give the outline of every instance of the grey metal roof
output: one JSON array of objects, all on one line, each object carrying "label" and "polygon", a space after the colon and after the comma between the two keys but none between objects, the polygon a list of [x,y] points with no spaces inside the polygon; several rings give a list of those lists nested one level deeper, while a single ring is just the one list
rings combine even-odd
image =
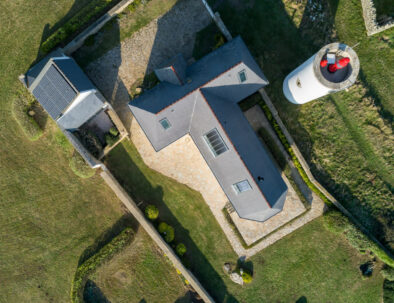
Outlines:
[{"label": "grey metal roof", "polygon": [[[190,66],[186,70],[186,78],[192,79],[181,86],[165,82],[160,83],[156,87],[129,103],[129,107],[155,149],[157,151],[177,140],[186,134],[190,134],[196,145],[224,191],[240,217],[258,221],[264,221],[282,210],[287,192],[287,187],[271,159],[241,111],[237,103],[269,83],[239,36]],[[229,150],[215,157],[203,137],[208,132],[215,128],[223,139]],[[237,194],[232,185],[247,179],[253,190]],[[172,125],[165,131],[158,121],[166,117]],[[241,84],[239,76],[240,71],[246,72],[247,80]]]},{"label": "grey metal roof", "polygon": [[77,95],[77,91],[73,88],[54,65],[50,65],[38,83],[35,87],[32,92],[38,101],[53,119],[56,119],[68,106],[74,99]]},{"label": "grey metal roof", "polygon": [[56,121],[62,128],[70,130],[78,129],[82,125],[86,122],[103,108],[104,104],[100,99],[96,93],[90,93],[89,95],[80,101],[76,105],[72,107],[62,116]]}]

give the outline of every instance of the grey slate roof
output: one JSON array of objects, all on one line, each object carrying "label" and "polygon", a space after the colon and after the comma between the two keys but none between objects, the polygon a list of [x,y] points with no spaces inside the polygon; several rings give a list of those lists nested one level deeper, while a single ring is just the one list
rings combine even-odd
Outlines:
[{"label": "grey slate roof", "polygon": [[[177,85],[166,82],[162,82],[151,90],[130,102],[129,107],[157,152],[188,133],[191,137],[240,217],[251,220],[264,221],[282,210],[286,196],[287,188],[277,169],[241,111],[237,103],[269,83],[239,36],[223,46],[190,66],[186,68],[185,76],[188,81],[183,85]],[[215,128],[223,139],[229,150],[215,157],[204,140],[203,135]],[[237,194],[234,189],[233,184],[247,179],[253,190]],[[164,130],[158,122],[165,117],[171,122],[171,128]],[[245,71],[247,79],[244,83],[240,83],[239,72]],[[258,181],[258,177],[262,177],[263,181]]]}]

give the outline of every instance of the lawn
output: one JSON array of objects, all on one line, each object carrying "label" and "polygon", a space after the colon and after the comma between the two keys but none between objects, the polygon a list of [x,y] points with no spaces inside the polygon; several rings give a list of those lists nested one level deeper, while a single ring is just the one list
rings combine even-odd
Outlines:
[{"label": "lawn", "polygon": [[[360,0],[346,0],[313,1],[316,5],[309,5],[311,1],[302,1],[298,4],[293,1],[266,0],[245,1],[243,5],[238,1],[222,2],[210,1],[219,12],[233,36],[241,35],[271,83],[266,89],[279,112],[281,117],[309,163],[316,178],[350,211],[389,248],[394,252],[394,233],[391,222],[394,218],[393,177],[392,173],[394,166],[393,153],[392,115],[394,108],[393,97],[394,68],[394,28],[370,37],[366,36]],[[283,79],[289,72],[315,53],[321,46],[338,39],[356,48],[361,64],[360,81],[347,92],[337,93],[302,106],[293,105],[284,98],[282,91]]]},{"label": "lawn", "polygon": [[[191,302],[187,294],[186,286],[170,262],[163,254],[144,230],[139,229],[132,243],[108,262],[101,266],[96,273],[89,278],[99,289],[102,295],[110,302],[133,302],[137,303],[142,302]],[[96,296],[85,301],[90,302],[97,302],[98,297],[96,293]],[[85,290],[85,299],[86,297],[86,288]]]},{"label": "lawn", "polygon": [[135,200],[147,204],[156,204],[160,211],[159,218],[175,227],[175,241],[185,243],[188,250],[185,263],[192,271],[217,302],[291,302],[305,296],[309,302],[379,302],[382,292],[383,278],[376,272],[372,278],[365,280],[361,278],[358,267],[369,257],[360,254],[348,244],[344,238],[333,235],[322,226],[322,219],[316,220],[295,232],[251,258],[246,265],[254,267],[255,279],[251,286],[239,287],[232,283],[221,268],[226,261],[236,263],[237,257],[217,222],[199,193],[149,168],[145,165],[133,144],[128,141],[124,141],[110,152],[105,161],[111,171]]},{"label": "lawn", "polygon": [[53,30],[82,7],[89,0],[77,1],[68,0],[50,1],[39,0],[33,1],[7,0],[0,3],[0,78],[2,82],[0,89],[0,250],[0,302],[68,302],[71,284],[80,256],[102,233],[113,225],[123,214],[120,204],[110,189],[106,187],[99,176],[84,180],[75,176],[69,167],[69,159],[56,142],[54,132],[55,124],[47,119],[44,134],[36,143],[29,141],[11,114],[12,102],[17,90],[21,89],[21,85],[17,79],[18,75],[25,72],[36,57],[45,26]]}]

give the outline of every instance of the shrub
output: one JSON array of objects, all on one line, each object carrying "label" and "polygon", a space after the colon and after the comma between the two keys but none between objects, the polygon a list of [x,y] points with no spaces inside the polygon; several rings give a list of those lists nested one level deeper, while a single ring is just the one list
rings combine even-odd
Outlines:
[{"label": "shrub", "polygon": [[148,205],[145,209],[145,214],[148,219],[152,220],[152,221],[157,219],[159,214],[159,211],[157,207],[153,205]]},{"label": "shrub", "polygon": [[394,268],[389,266],[387,266],[381,270],[381,273],[384,278],[390,281],[394,281]]},{"label": "shrub", "polygon": [[133,238],[134,233],[131,228],[127,228],[124,230],[110,242],[104,246],[94,255],[81,264],[77,269],[74,278],[72,282],[71,291],[71,302],[75,303],[79,302],[83,303],[82,296],[82,291],[88,275],[94,272],[100,264],[111,258],[118,252],[131,242]]},{"label": "shrub", "polygon": [[86,5],[76,14],[47,38],[41,45],[41,50],[43,53],[47,53],[60,44],[63,43],[71,37],[74,36],[94,18],[101,14],[113,1],[111,0],[92,0]]},{"label": "shrub", "polygon": [[[127,8],[131,14],[132,13],[133,13],[143,1],[141,0],[134,0]],[[145,0],[143,4],[147,3],[148,1],[149,0]]]},{"label": "shrub", "polygon": [[251,283],[253,280],[253,278],[251,274],[245,271],[243,271],[242,276],[241,274],[244,283],[247,284]]},{"label": "shrub", "polygon": [[168,225],[168,227],[165,233],[165,234],[164,238],[167,243],[171,243],[174,239],[175,235],[174,228],[172,226]]},{"label": "shrub", "polygon": [[74,151],[74,152],[71,158],[70,157],[69,165],[72,171],[78,176],[82,178],[87,178],[91,177],[95,174],[95,170],[93,169],[89,166],[78,152]]},{"label": "shrub", "polygon": [[38,124],[34,119],[34,118],[28,115],[29,105],[27,100],[24,100],[24,96],[19,96],[14,99],[12,110],[13,115],[16,120],[29,140],[34,141],[38,140],[43,134],[43,131]]},{"label": "shrub", "polygon": [[370,261],[369,261],[361,265],[360,266],[360,270],[363,276],[364,277],[368,277],[372,276],[373,271],[374,267],[374,263]]},{"label": "shrub", "polygon": [[330,231],[336,234],[340,234],[346,231],[349,227],[350,223],[349,219],[337,211],[329,211],[324,214],[324,226]]},{"label": "shrub", "polygon": [[383,302],[386,303],[390,303],[394,302],[394,281],[385,280],[384,282],[383,289]]},{"label": "shrub", "polygon": [[186,252],[187,251],[186,247],[183,243],[179,243],[176,247],[176,251],[178,255],[182,257]]},{"label": "shrub", "polygon": [[119,132],[117,128],[115,127],[111,127],[109,130],[109,134],[114,137],[117,137],[119,134]]},{"label": "shrub", "polygon": [[165,240],[167,243],[171,243],[174,239],[174,233],[175,235],[174,229],[173,227],[164,222],[161,222],[158,227],[158,229],[159,233],[163,235]]},{"label": "shrub", "polygon": [[168,226],[168,224],[164,222],[161,222],[158,227],[158,230],[160,234],[162,234],[167,230]]},{"label": "shrub", "polygon": [[112,146],[117,142],[118,138],[113,136],[109,133],[108,132],[105,136],[105,139],[107,146]]}]

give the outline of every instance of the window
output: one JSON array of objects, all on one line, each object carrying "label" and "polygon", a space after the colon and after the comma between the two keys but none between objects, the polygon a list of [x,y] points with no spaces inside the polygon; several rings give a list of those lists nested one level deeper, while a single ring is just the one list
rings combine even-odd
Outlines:
[{"label": "window", "polygon": [[241,193],[252,189],[248,181],[247,180],[243,180],[243,181],[238,182],[234,184],[233,185],[234,189],[236,192],[237,193]]},{"label": "window", "polygon": [[240,82],[241,83],[245,82],[247,79],[246,72],[247,71],[243,70],[238,73],[238,74]]},{"label": "window", "polygon": [[216,128],[204,135],[204,138],[211,150],[215,157],[223,153],[228,150],[228,148],[221,137]]},{"label": "window", "polygon": [[163,119],[159,121],[159,122],[164,129],[166,130],[170,128],[171,126],[171,125],[167,118],[163,118]]}]

